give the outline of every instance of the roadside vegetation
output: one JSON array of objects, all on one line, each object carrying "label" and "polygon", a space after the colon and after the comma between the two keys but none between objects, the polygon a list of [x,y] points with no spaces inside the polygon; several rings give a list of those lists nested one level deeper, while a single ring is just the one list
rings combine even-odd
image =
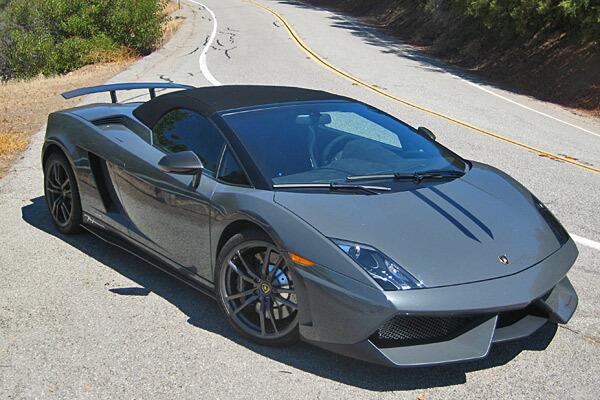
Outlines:
[{"label": "roadside vegetation", "polygon": [[3,23],[0,45],[0,76],[3,80],[29,78],[42,74],[46,76],[65,73],[91,63],[113,61],[135,56],[148,54],[160,44],[163,32],[163,26],[169,18],[163,11],[168,1],[163,0],[10,0],[5,6],[2,17]]},{"label": "roadside vegetation", "polygon": [[174,2],[160,0],[0,0],[0,178],[5,173],[19,153],[28,146],[30,137],[44,124],[48,114],[56,110],[76,105],[80,99],[66,101],[60,97],[60,93],[79,87],[102,84],[131,64],[140,56],[148,54],[168,40],[177,31],[183,20],[169,15],[179,8]]},{"label": "roadside vegetation", "polygon": [[387,31],[423,48],[446,61],[479,72],[481,75],[542,99],[581,109],[600,116],[600,0],[507,0],[503,1],[481,0],[307,0],[307,2],[338,8],[362,17]]},{"label": "roadside vegetation", "polygon": [[584,41],[589,40],[595,41],[600,40],[600,2],[592,0],[513,0],[501,1],[467,0],[452,0],[448,1],[434,0],[423,0],[419,5],[423,11],[438,20],[448,17],[451,19],[464,18],[464,26],[471,25],[470,34],[483,32],[487,38],[494,39],[509,45],[514,40],[529,40],[537,34],[560,32],[574,35]]}]

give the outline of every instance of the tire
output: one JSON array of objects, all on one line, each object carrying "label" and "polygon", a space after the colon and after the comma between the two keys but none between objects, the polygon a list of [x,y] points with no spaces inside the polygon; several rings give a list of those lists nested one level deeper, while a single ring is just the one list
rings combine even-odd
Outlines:
[{"label": "tire", "polygon": [[73,234],[81,232],[82,216],[81,202],[76,179],[73,171],[66,157],[62,154],[55,152],[48,157],[44,166],[44,192],[48,209],[54,225],[61,233],[68,234]]},{"label": "tire", "polygon": [[[218,256],[215,277],[216,292],[219,305],[234,329],[242,336],[259,344],[271,346],[288,346],[299,340],[298,317],[298,305],[293,283],[291,268],[268,236],[257,230],[246,230],[231,237],[222,248]],[[269,254],[268,258],[269,262],[264,265],[265,254]]]}]

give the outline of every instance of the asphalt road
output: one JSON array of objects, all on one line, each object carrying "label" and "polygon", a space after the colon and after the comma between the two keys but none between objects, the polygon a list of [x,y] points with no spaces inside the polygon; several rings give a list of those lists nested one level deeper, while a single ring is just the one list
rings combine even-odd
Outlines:
[{"label": "asphalt road", "polygon": [[[351,19],[290,0],[259,2],[280,14],[307,47],[322,59],[316,60],[292,38],[282,19],[250,2],[238,0],[205,0],[206,8],[186,0],[180,13],[187,18],[182,28],[166,46],[114,78],[113,82],[170,80],[199,86],[241,83],[294,85],[327,90],[360,99],[383,109],[412,124],[431,128],[442,142],[465,157],[494,165],[514,176],[544,201],[578,240],[581,255],[569,275],[580,297],[579,309],[569,325],[557,328],[546,327],[528,339],[495,346],[486,360],[442,367],[400,370],[382,368],[331,354],[304,344],[284,349],[264,348],[240,339],[232,332],[213,301],[138,260],[87,235],[66,237],[53,230],[44,204],[39,156],[43,137],[40,133],[10,174],[0,182],[0,398],[376,398],[464,398],[591,399],[600,397],[600,295],[600,248],[600,184],[600,128],[600,122],[573,114],[565,109],[504,90],[442,64]],[[543,157],[523,145],[579,160],[572,163]],[[474,130],[446,119],[438,114],[463,121],[481,130]],[[358,83],[332,70],[331,65],[363,83]],[[414,102],[428,111],[405,105]],[[483,132],[502,135],[500,139]]]}]

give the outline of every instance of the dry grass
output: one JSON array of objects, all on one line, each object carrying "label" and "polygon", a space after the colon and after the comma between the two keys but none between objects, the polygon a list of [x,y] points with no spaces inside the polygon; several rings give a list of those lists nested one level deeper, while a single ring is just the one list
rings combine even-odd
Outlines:
[{"label": "dry grass", "polygon": [[176,1],[169,1],[166,5],[164,9],[164,14],[169,15],[173,13],[178,10],[179,10],[179,6]]},{"label": "dry grass", "polygon": [[[183,23],[183,17],[170,17],[164,25],[163,28],[163,35],[161,45],[169,41],[171,38],[177,31]],[[177,3],[173,1],[169,1],[166,5],[163,11],[165,15],[170,15],[179,10],[179,7]]]},{"label": "dry grass", "polygon": [[0,157],[10,154],[22,151],[27,147],[28,141],[27,137],[21,134],[5,133],[0,133]]},{"label": "dry grass", "polygon": [[165,24],[163,30],[163,36],[161,44],[162,45],[170,40],[171,38],[177,31],[183,23],[183,19],[181,18],[172,18],[166,23]]},{"label": "dry grass", "polygon": [[49,113],[76,105],[80,99],[66,101],[61,97],[60,93],[80,87],[100,84],[106,81],[129,65],[130,61],[124,62],[90,65],[62,76],[50,77],[39,77],[25,81],[11,81],[0,84],[0,177],[4,175],[9,166],[16,158],[19,152],[26,148],[31,135],[38,131],[45,122]]},{"label": "dry grass", "polygon": [[[10,166],[21,152],[28,146],[30,136],[37,132],[46,121],[48,114],[57,110],[75,106],[81,99],[74,99],[66,102],[59,94],[77,88],[102,84],[137,60],[137,56],[131,51],[127,49],[120,49],[113,52],[100,52],[88,55],[95,64],[86,66],[63,76],[47,77],[39,77],[25,81],[18,80],[0,83],[0,177],[4,176]],[[180,27],[183,22],[183,18],[175,17],[168,20],[164,27],[162,44],[166,43]],[[176,2],[168,2],[164,10],[168,16],[179,9]]]},{"label": "dry grass", "polygon": [[126,47],[122,47],[112,51],[93,51],[87,55],[87,59],[91,64],[106,63],[131,63],[138,59],[139,57],[134,51]]}]

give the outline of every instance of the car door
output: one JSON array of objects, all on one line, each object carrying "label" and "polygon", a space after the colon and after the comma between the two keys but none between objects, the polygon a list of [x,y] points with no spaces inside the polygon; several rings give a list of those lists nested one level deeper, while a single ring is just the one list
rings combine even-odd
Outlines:
[{"label": "car door", "polygon": [[[123,207],[131,222],[130,230],[132,238],[167,259],[193,271],[212,282],[212,266],[210,254],[210,224],[211,197],[216,183],[214,176],[224,145],[224,139],[216,127],[206,118],[192,111],[185,109],[176,109],[166,113],[153,128],[151,141],[142,149],[138,149],[125,163],[118,180],[118,186]],[[202,161],[205,167],[198,187],[194,188],[192,183],[193,177],[168,173],[159,170],[158,163],[165,154],[193,150]]]}]

